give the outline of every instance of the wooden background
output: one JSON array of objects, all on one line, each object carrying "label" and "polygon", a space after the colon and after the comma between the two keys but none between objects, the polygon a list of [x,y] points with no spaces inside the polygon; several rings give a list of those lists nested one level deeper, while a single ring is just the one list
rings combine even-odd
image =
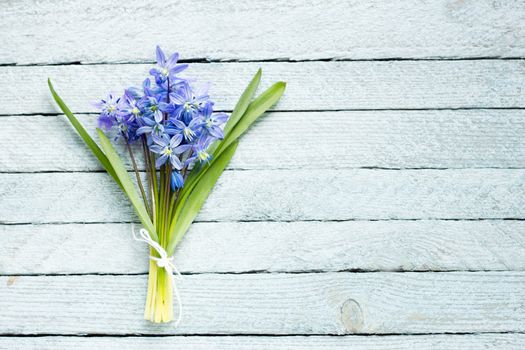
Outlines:
[{"label": "wooden background", "polygon": [[[395,349],[522,349],[525,342],[525,43],[525,3],[521,1],[385,1],[265,1],[122,1],[120,5],[107,1],[3,0],[0,25],[0,171],[0,349],[232,349]],[[263,88],[278,79],[289,82],[284,99],[243,138],[235,156],[176,254],[176,264],[185,275],[180,284],[185,313],[180,327],[152,325],[141,318],[146,293],[147,248],[131,240],[130,223],[136,220],[123,196],[102,170],[54,104],[45,83],[50,76],[64,99],[92,131],[97,117],[89,102],[130,84],[139,84],[153,62],[156,43],[192,63],[189,73],[203,81],[211,80],[219,109],[230,110],[257,67],[263,67]]]}]

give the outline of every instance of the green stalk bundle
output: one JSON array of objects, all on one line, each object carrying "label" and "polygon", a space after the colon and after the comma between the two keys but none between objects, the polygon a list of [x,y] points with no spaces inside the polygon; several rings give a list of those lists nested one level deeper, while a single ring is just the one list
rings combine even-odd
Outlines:
[{"label": "green stalk bundle", "polygon": [[[209,152],[212,157],[209,162],[195,168],[182,170],[186,178],[183,187],[176,191],[170,191],[170,166],[166,165],[156,170],[154,155],[147,150],[145,138],[141,140],[146,171],[146,181],[143,180],[131,147],[126,139],[126,144],[136,179],[135,184],[128,172],[122,160],[107,137],[101,130],[97,129],[100,146],[95,142],[56,92],[50,80],[48,84],[53,98],[99,162],[127,196],[145,230],[149,233],[151,239],[159,244],[170,257],[194,220],[219,177],[225,169],[236,150],[239,137],[265,112],[278,101],[284,92],[286,84],[282,82],[277,82],[253,100],[263,72],[259,69],[239,99],[224,129],[224,138],[211,146]],[[150,260],[149,265],[148,287],[144,315],[145,319],[156,323],[169,322],[174,319],[174,293],[172,275],[154,260]],[[158,251],[150,247],[150,256],[160,258]]]}]

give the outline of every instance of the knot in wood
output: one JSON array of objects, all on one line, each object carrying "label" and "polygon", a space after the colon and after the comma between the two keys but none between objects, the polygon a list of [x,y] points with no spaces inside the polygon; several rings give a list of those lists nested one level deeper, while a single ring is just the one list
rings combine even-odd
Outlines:
[{"label": "knot in wood", "polygon": [[363,327],[364,321],[364,317],[362,309],[360,305],[356,300],[352,299],[348,299],[341,305],[341,320],[344,325],[346,330],[353,333],[359,332]]}]

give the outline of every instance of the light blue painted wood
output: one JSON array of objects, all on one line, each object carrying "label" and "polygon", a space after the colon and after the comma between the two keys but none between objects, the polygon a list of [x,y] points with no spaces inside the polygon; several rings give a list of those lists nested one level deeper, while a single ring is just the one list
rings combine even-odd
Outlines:
[{"label": "light blue painted wood", "polygon": [[[499,220],[465,221],[422,220],[412,221],[278,222],[248,222],[194,223],[175,254],[175,264],[181,272],[188,273],[232,272],[239,273],[252,271],[273,272],[335,271],[348,270],[399,271],[498,270],[525,271],[525,221],[507,221]],[[0,225],[0,274],[87,273],[148,273],[147,247],[131,240],[131,224],[47,224],[43,225]],[[79,256],[83,259],[70,260],[71,256]]]},{"label": "light blue painted wood", "polygon": [[[525,107],[525,90],[522,85],[525,78],[525,67],[522,60],[494,60],[424,61],[397,61],[303,62],[299,63],[279,62],[267,62],[192,64],[184,75],[197,78],[201,82],[212,82],[210,93],[215,101],[217,109],[232,110],[242,92],[259,67],[263,69],[260,91],[279,79],[287,82],[286,94],[273,109],[278,110],[351,110],[474,108],[508,108]],[[97,112],[91,102],[105,97],[108,91],[121,91],[131,85],[139,86],[148,74],[151,64],[136,64],[112,65],[75,65],[12,67],[0,67],[0,75],[6,88],[0,96],[1,111],[0,115],[54,113],[60,113],[49,94],[46,78],[51,77],[57,90],[75,113]]]},{"label": "light blue painted wood", "polygon": [[147,276],[38,276],[0,277],[0,310],[0,324],[3,332],[31,334],[70,334],[101,333],[124,334],[315,334],[332,335],[353,334],[432,333],[525,332],[523,301],[525,297],[525,272],[374,273],[327,273],[305,274],[212,274],[186,275],[177,283],[185,307],[181,324],[176,328],[171,324],[158,325],[142,319],[145,300]]},{"label": "light blue painted wood", "polygon": [[0,56],[0,63],[53,63],[79,61],[84,62],[134,62],[152,59],[152,48],[157,44],[184,52],[184,57],[220,60],[284,59],[303,60],[335,58],[367,59],[374,58],[406,58],[524,56],[525,38],[523,31],[524,5],[522,1],[457,1],[439,0],[431,1],[411,0],[400,2],[373,0],[339,0],[281,1],[253,0],[249,1],[221,0],[162,2],[127,1],[116,6],[103,0],[77,1],[71,0],[61,1],[59,8],[53,0],[33,2],[27,0],[8,2],[0,29],[6,37]]},{"label": "light blue painted wood", "polygon": [[[434,111],[382,111],[300,112],[270,113],[264,117],[244,136],[228,168],[245,170],[262,169],[300,169],[377,167],[384,168],[481,168],[485,167],[504,168],[508,167],[515,168],[525,167],[525,110],[474,110]],[[4,150],[0,155],[0,167],[4,172],[81,171],[104,170],[75,132],[70,128],[64,116],[37,116],[24,116],[0,117],[0,148]],[[18,142],[20,122],[23,118],[26,130],[39,140],[39,152],[34,152],[34,144]],[[97,115],[78,115],[80,120],[96,139]],[[126,160],[128,169],[132,169],[126,147],[121,143],[116,148]],[[344,132],[334,134],[335,125]],[[316,159],[312,161],[313,151]]]},{"label": "light blue painted wood", "polygon": [[[463,169],[441,170],[411,170],[403,171],[372,169],[336,169],[316,170],[306,169],[302,170],[274,170],[226,171],[221,177],[197,217],[196,221],[236,221],[377,220],[400,219],[405,220],[438,219],[476,220],[485,219],[525,218],[525,169]],[[0,191],[4,208],[0,213],[0,223],[60,223],[83,222],[128,222],[134,219],[133,210],[118,186],[104,173],[28,173],[22,174],[0,174]]]},{"label": "light blue painted wood", "polygon": [[175,348],[190,348],[196,350],[224,350],[229,349],[252,350],[261,350],[274,349],[278,350],[301,349],[337,350],[341,349],[370,350],[399,350],[403,349],[424,350],[447,350],[452,349],[475,350],[490,348],[505,350],[522,350],[522,346],[525,341],[525,334],[476,334],[474,335],[429,335],[407,336],[383,336],[379,337],[359,336],[332,337],[328,336],[300,336],[282,337],[233,336],[216,337],[194,336],[142,337],[138,336],[124,337],[40,337],[32,338],[0,337],[0,349],[5,350],[19,349],[66,350],[73,348],[77,350],[108,349],[154,350],[171,350]]},{"label": "light blue painted wood", "polygon": [[[521,348],[525,331],[524,298],[525,177],[524,173],[525,41],[525,7],[520,1],[332,1],[215,1],[159,3],[127,2],[120,6],[100,0],[62,1],[8,1],[2,8],[0,66],[0,148],[0,274],[0,349],[95,348],[336,348],[347,347],[369,349]],[[207,58],[218,62],[192,64],[191,75],[216,82],[213,92],[219,109],[231,109],[244,86],[259,66],[264,67],[264,85],[280,79],[289,81],[285,97],[242,141],[238,153],[199,217],[199,221],[222,221],[195,224],[176,256],[177,265],[190,274],[180,283],[187,310],[181,329],[151,325],[141,319],[145,286],[145,273],[146,250],[129,238],[129,221],[135,220],[122,196],[91,159],[61,118],[47,91],[46,80],[50,75],[74,112],[94,112],[89,103],[109,90],[140,82],[148,69],[157,42],[187,58]],[[63,337],[59,334],[129,334],[137,337]],[[188,337],[140,337],[140,333],[171,334],[190,333]],[[420,273],[352,273],[354,269],[366,271],[408,270]],[[271,337],[276,334],[324,334],[319,337]],[[220,335],[261,334],[268,336],[199,337],[194,334]],[[49,337],[2,337],[2,335],[33,334],[56,334]],[[355,333],[393,335],[380,337],[335,335]],[[151,27],[143,20],[153,13],[158,14]],[[477,334],[411,335],[422,333],[473,333]],[[73,60],[94,65],[69,65]],[[110,272],[116,276],[84,275]],[[436,273],[443,270],[479,271]],[[75,276],[47,276],[50,272]],[[345,61],[320,62],[320,58]]]}]

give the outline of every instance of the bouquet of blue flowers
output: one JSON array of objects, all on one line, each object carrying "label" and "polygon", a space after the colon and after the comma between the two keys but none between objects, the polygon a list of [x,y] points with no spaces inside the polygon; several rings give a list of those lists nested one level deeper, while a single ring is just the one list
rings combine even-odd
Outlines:
[{"label": "bouquet of blue flowers", "polygon": [[[230,115],[214,111],[214,103],[209,97],[207,84],[198,86],[194,79],[184,78],[178,74],[189,66],[178,62],[178,54],[174,53],[167,58],[158,46],[156,52],[157,65],[152,69],[140,88],[130,87],[121,95],[110,94],[95,105],[100,110],[98,134],[100,147],[91,137],[56,92],[48,79],[48,84],[54,99],[97,159],[126,195],[134,209],[143,227],[138,235],[133,232],[135,239],[147,243],[150,247],[150,257],[148,287],[144,317],[153,322],[169,322],[174,319],[173,298],[177,299],[179,307],[177,324],[181,316],[181,304],[173,277],[179,273],[173,264],[173,253],[236,150],[238,139],[258,117],[279,100],[285,89],[285,82],[277,82],[257,97],[253,98],[261,78],[261,69],[256,73]],[[123,160],[112,144],[111,139],[125,146],[135,177],[135,181],[130,176]],[[135,153],[139,153],[142,158],[140,163]]]}]

